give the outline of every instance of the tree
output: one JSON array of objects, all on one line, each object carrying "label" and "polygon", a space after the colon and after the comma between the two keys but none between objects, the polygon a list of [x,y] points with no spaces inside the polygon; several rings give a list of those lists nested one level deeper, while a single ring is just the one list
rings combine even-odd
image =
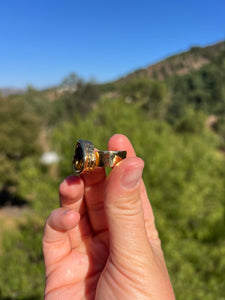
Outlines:
[{"label": "tree", "polygon": [[39,148],[37,144],[38,135],[39,131],[39,124],[37,116],[26,112],[26,108],[25,104],[22,100],[16,99],[12,99],[8,98],[0,101],[0,172],[0,189],[4,188],[9,185],[16,185],[19,172],[19,165],[20,161],[26,157],[33,155],[39,152]]},{"label": "tree", "polygon": [[127,82],[121,89],[122,96],[126,99],[130,99],[130,102],[134,102],[140,104],[144,110],[146,110],[151,117],[164,118],[167,113],[168,107],[170,102],[170,98],[168,90],[166,85],[162,82],[145,78],[139,77],[141,78],[136,78]]},{"label": "tree", "polygon": [[68,75],[68,76],[64,78],[61,84],[61,86],[65,87],[72,88],[72,87],[76,89],[80,87],[80,85],[84,84],[83,83],[83,80],[81,78],[80,79],[76,73],[73,72]]}]

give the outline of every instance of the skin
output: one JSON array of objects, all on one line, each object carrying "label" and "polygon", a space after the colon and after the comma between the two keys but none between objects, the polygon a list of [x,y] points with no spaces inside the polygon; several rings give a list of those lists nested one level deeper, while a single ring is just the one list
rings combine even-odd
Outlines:
[{"label": "skin", "polygon": [[127,150],[127,158],[115,166],[106,179],[104,168],[96,168],[92,173],[78,177],[74,175],[67,177],[61,184],[59,188],[60,202],[60,207],[52,212],[46,221],[43,239],[43,250],[45,262],[46,276],[45,299],[85,299],[89,300],[96,299],[102,300],[119,299],[127,300],[134,299],[171,300],[175,298],[167,270],[157,231],[155,227],[152,209],[141,177],[144,163],[141,159],[136,157],[133,147],[125,136],[116,134],[110,138],[108,145],[108,150]]}]

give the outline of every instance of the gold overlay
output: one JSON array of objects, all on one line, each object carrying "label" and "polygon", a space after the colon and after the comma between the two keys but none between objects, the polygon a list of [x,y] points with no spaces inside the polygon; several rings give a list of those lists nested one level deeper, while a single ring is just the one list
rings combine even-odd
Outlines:
[{"label": "gold overlay", "polygon": [[81,140],[78,140],[76,145],[75,152],[73,160],[73,164],[74,170],[77,175],[88,173],[89,173],[95,169],[95,167],[113,167],[119,162],[123,159],[126,158],[127,152],[125,151],[95,151],[94,148],[93,142],[80,139]]}]

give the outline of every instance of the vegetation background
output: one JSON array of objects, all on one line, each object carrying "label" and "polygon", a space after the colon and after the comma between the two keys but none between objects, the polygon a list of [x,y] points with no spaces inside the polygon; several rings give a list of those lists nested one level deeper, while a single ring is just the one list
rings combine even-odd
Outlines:
[{"label": "vegetation background", "polygon": [[[220,300],[225,299],[225,241],[224,237],[225,227],[225,41],[206,48],[195,47],[186,52],[169,58],[157,64],[135,72],[114,82],[106,84],[97,84],[93,82],[85,82],[75,74],[70,74],[58,87],[39,91],[29,86],[25,93],[16,95],[0,95],[0,271],[0,299],[42,299],[45,280],[41,244],[44,222],[51,210],[58,207],[58,185],[64,177],[72,174],[72,159],[76,140],[80,138],[92,140],[97,148],[106,149],[109,137],[115,133],[126,134],[132,142],[138,155],[145,161],[144,178],[155,215],[170,276],[178,299],[193,300]],[[47,165],[40,159],[43,153],[53,151],[57,153],[60,161]]]}]

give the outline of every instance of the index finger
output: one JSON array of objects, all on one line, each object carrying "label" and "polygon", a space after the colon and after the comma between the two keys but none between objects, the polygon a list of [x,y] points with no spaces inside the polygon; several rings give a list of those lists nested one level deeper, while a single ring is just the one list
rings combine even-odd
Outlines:
[{"label": "index finger", "polygon": [[106,176],[105,169],[101,167],[97,167],[94,171],[88,174],[84,174],[80,176],[84,182],[84,192],[85,200],[90,222],[93,230],[96,233],[101,232],[105,230],[107,230],[107,224],[105,216],[104,205],[104,191]]}]

